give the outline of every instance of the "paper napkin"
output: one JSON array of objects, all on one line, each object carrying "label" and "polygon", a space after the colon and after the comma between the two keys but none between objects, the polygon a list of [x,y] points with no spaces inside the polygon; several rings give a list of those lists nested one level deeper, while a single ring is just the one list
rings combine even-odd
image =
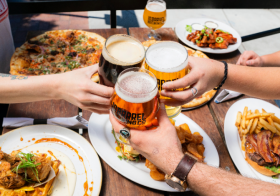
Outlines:
[{"label": "paper napkin", "polygon": [[59,117],[47,119],[42,119],[24,118],[20,118],[22,117],[16,118],[3,118],[3,122],[2,127],[12,128],[25,126],[37,124],[43,124],[56,125],[69,128],[78,129],[87,129],[88,127],[88,121],[81,117],[82,116],[76,115],[78,116],[70,117]]},{"label": "paper napkin", "polygon": [[237,97],[243,94],[241,94],[241,93],[225,89],[223,89],[216,97],[214,101],[216,102],[214,103],[220,103],[227,100]]}]

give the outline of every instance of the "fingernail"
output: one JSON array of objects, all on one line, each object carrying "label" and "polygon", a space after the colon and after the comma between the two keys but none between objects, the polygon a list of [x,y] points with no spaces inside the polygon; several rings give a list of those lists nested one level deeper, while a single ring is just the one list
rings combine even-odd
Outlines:
[{"label": "fingernail", "polygon": [[162,86],[162,88],[168,88],[168,83],[164,83]]}]

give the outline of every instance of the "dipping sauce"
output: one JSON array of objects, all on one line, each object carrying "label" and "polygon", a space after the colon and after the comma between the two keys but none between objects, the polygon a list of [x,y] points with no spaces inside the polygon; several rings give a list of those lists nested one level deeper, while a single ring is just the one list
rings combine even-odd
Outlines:
[{"label": "dipping sauce", "polygon": [[206,21],[208,22],[205,22],[205,26],[208,28],[212,29],[216,29],[218,26],[218,24],[214,22],[210,21]]},{"label": "dipping sauce", "polygon": [[195,23],[191,25],[193,30],[193,31],[197,30],[201,31],[204,27],[204,26],[198,23]]}]

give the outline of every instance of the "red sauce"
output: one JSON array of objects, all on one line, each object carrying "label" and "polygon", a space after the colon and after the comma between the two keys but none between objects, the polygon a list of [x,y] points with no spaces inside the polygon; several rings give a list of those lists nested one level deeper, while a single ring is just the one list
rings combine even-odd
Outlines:
[{"label": "red sauce", "polygon": [[21,136],[20,141],[23,141],[23,138]]},{"label": "red sauce", "polygon": [[43,138],[38,140],[34,143],[36,144],[36,143],[51,142],[58,143],[68,147],[69,148],[75,152],[78,156],[80,161],[83,162],[83,159],[79,154],[77,150],[67,143],[56,138]]},{"label": "red sauce", "polygon": [[49,154],[52,156],[57,160],[56,156],[54,155],[52,151],[48,150]]},{"label": "red sauce", "polygon": [[30,142],[30,140],[27,141]]},{"label": "red sauce", "polygon": [[87,180],[84,184],[84,189],[85,193],[84,196],[88,196],[87,192],[88,190],[88,183]]},{"label": "red sauce", "polygon": [[93,181],[90,183],[93,184]]},{"label": "red sauce", "polygon": [[34,139],[36,138],[32,138],[32,141],[36,140]]},{"label": "red sauce", "polygon": [[91,187],[88,189],[92,192],[93,191],[93,187]]}]

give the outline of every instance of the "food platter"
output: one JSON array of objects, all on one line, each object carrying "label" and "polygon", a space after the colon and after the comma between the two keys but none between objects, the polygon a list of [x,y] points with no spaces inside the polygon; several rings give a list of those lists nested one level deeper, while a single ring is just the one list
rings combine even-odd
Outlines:
[{"label": "food platter", "polygon": [[[189,18],[179,22],[175,27],[175,32],[178,38],[184,43],[190,47],[207,53],[211,53],[220,54],[229,53],[234,51],[238,49],[241,44],[242,41],[240,36],[237,31],[233,29],[233,28],[226,24],[216,20],[208,18]],[[186,30],[186,25],[190,25],[194,23],[204,24],[204,23],[208,21],[211,21],[217,23],[218,25],[218,29],[221,29],[230,33],[234,36],[233,37],[237,38],[237,43],[233,44],[234,45],[229,45],[227,49],[215,49],[203,47],[198,47],[197,45],[186,39],[187,35],[191,33],[187,31]]]},{"label": "food platter", "polygon": [[[71,178],[77,177],[74,184],[74,195],[83,195],[86,193],[91,196],[98,196],[100,192],[102,181],[102,171],[100,162],[97,154],[90,143],[85,140],[82,136],[69,129],[57,126],[49,125],[36,125],[32,126],[28,126],[16,129],[1,136],[0,141],[1,150],[7,153],[11,153],[13,150],[17,150],[38,151],[38,153],[48,153],[49,156],[54,156],[47,151],[50,150],[55,156],[57,151],[69,158],[74,167],[75,172],[68,168],[64,169],[65,165],[62,160],[58,159],[62,162],[59,168],[60,172],[53,185],[53,194],[49,195],[52,196],[55,192],[57,187],[61,188],[60,184],[65,181],[69,184]],[[63,195],[68,196],[73,196],[69,192],[72,187],[68,184],[68,188],[65,188]],[[58,142],[50,142],[51,138],[54,138]],[[68,169],[71,172],[67,174]],[[85,187],[89,187],[86,190]]]},{"label": "food platter", "polygon": [[[89,121],[89,136],[92,143],[95,149],[101,158],[117,172],[127,178],[135,182],[144,186],[159,190],[173,192],[177,191],[168,186],[165,182],[157,181],[153,180],[150,176],[150,170],[145,166],[145,162],[134,162],[122,160],[118,158],[119,153],[115,150],[116,146],[114,137],[112,133],[112,126],[109,120],[109,115],[101,115],[92,113],[91,117]],[[187,123],[192,131],[193,132],[199,132],[203,138],[203,143],[205,147],[205,151],[204,153],[205,159],[204,159],[207,164],[217,167],[219,166],[219,156],[216,148],[209,136],[204,132],[202,128],[197,125],[194,121],[182,114],[173,119],[176,121],[176,125]]]},{"label": "food platter", "polygon": [[249,165],[245,159],[245,153],[241,149],[241,143],[238,131],[235,125],[236,117],[239,110],[241,113],[246,105],[251,111],[257,109],[261,111],[263,109],[272,113],[275,113],[275,116],[280,116],[280,109],[272,104],[265,101],[253,98],[246,98],[248,99],[243,99],[233,104],[228,111],[225,118],[224,129],[226,144],[231,157],[234,162],[240,173],[244,176],[255,178],[265,181],[280,184],[280,179],[276,179],[261,174],[254,169]]}]

